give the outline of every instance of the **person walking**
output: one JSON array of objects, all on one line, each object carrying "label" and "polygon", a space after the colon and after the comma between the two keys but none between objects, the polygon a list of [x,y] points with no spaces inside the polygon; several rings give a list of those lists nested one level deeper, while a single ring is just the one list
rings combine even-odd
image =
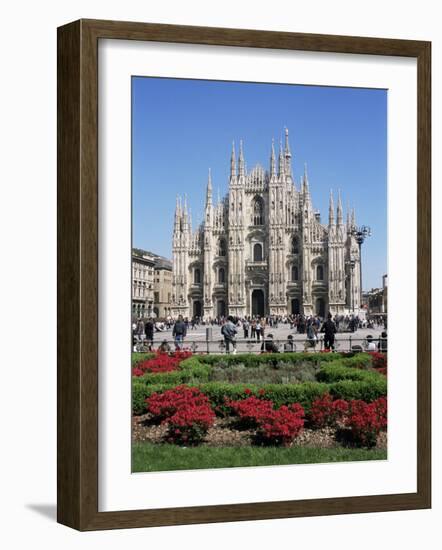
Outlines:
[{"label": "person walking", "polygon": [[233,349],[233,354],[237,353],[235,337],[237,333],[237,329],[234,323],[234,320],[232,316],[228,316],[226,323],[222,325],[221,332],[224,337],[224,340],[226,349],[226,353],[229,354],[230,352],[230,346],[232,343]]},{"label": "person walking", "polygon": [[187,331],[186,325],[183,319],[182,315],[179,315],[178,319],[175,324],[172,333],[173,338],[174,336],[176,350],[180,350],[185,337],[186,337]]},{"label": "person walking", "polygon": [[328,313],[327,320],[322,324],[321,332],[324,333],[324,348],[328,350],[334,350],[335,335],[337,331],[336,325],[332,318],[331,313]]},{"label": "person walking", "polygon": [[255,332],[257,341],[260,341],[261,337],[261,328],[262,328],[260,319],[258,319],[255,326]]}]

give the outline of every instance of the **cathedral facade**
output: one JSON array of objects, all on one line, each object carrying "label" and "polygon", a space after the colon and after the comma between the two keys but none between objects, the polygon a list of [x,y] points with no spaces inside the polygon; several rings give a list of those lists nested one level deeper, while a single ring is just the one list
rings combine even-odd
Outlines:
[{"label": "cathedral facade", "polygon": [[228,195],[214,203],[210,170],[206,190],[204,221],[194,231],[185,199],[177,198],[173,232],[173,266],[171,311],[173,316],[213,318],[228,315],[240,317],[297,314],[325,316],[329,312],[333,314],[345,314],[359,311],[361,297],[360,280],[360,247],[355,238],[355,212],[348,212],[345,223],[340,194],[335,208],[333,196],[330,192],[328,223],[321,223],[320,214],[313,207],[306,168],[298,186],[292,174],[292,157],[289,142],[289,133],[285,129],[285,146],[280,143],[278,159],[272,142],[268,171],[259,164],[248,172],[241,141],[237,161],[234,144],[231,153]]}]

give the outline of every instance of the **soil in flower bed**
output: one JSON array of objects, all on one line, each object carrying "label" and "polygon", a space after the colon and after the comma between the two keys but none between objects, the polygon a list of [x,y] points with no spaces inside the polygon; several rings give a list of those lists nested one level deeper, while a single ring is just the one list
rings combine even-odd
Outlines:
[{"label": "soil in flower bed", "polygon": [[[236,430],[231,428],[231,419],[227,418],[217,419],[214,424],[208,431],[202,447],[245,447],[252,446],[254,430]],[[134,443],[139,442],[146,442],[154,444],[160,444],[164,442],[164,437],[167,431],[167,425],[156,425],[151,423],[151,414],[145,414],[138,416],[134,416],[132,420],[132,439]],[[306,447],[328,449],[343,447],[335,440],[335,431],[328,427],[313,430],[305,428],[292,444],[291,447]],[[377,442],[376,449],[383,450],[387,450],[387,433],[381,432],[378,437]]]}]

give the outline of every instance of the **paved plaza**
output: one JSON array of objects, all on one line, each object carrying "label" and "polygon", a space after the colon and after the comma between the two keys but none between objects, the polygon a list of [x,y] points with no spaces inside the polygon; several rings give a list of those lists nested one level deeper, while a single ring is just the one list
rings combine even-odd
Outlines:
[{"label": "paved plaza", "polygon": [[[221,332],[221,327],[217,325],[212,326],[198,325],[193,330],[190,326],[183,346],[192,348],[192,344],[197,345],[196,352],[224,353],[224,348],[219,346],[223,339]],[[335,347],[337,351],[346,351],[350,350],[352,346],[357,345],[364,347],[367,336],[371,335],[375,341],[379,338],[383,329],[380,327],[372,329],[358,329],[355,333],[347,332],[340,332],[336,334],[336,345]],[[281,352],[283,349],[283,345],[287,340],[288,336],[292,335],[296,347],[296,351],[303,351],[306,338],[306,334],[298,334],[292,329],[290,329],[290,325],[280,323],[278,328],[267,326],[265,331],[265,335],[272,334],[274,341],[279,345]],[[238,352],[260,352],[261,343],[254,339],[244,338],[242,328],[238,328],[237,345]],[[163,340],[167,340],[169,343],[173,343],[172,329],[154,333],[154,347],[156,348]],[[320,339],[317,344],[316,351],[323,349],[323,334],[319,333],[318,335]],[[206,329],[208,328],[213,332],[209,344],[206,340]]]}]

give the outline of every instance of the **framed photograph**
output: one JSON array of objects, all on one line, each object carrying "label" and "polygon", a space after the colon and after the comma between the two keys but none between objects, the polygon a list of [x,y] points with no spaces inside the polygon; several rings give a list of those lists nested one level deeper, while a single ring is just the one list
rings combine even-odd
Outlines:
[{"label": "framed photograph", "polygon": [[431,48],[430,42],[90,20],[80,20],[58,28],[58,522],[80,530],[91,530],[430,508],[431,502],[430,272]]}]

